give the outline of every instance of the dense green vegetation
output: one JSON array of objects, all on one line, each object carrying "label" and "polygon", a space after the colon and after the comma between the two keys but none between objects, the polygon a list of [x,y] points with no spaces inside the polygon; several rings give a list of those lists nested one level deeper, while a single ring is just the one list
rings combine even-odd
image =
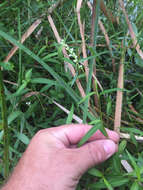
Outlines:
[{"label": "dense green vegetation", "polygon": [[[142,84],[143,80],[143,55],[142,51],[143,39],[143,14],[142,10],[143,4],[142,0],[127,0],[123,2],[122,0],[95,0],[93,6],[92,12],[87,4],[88,0],[83,0],[81,7],[77,10],[77,0],[70,1],[66,0],[53,0],[49,1],[41,0],[8,0],[0,3],[0,92],[1,107],[0,112],[0,183],[2,184],[21,156],[33,135],[40,129],[57,126],[67,123],[78,123],[82,122],[92,124],[94,129],[83,138],[80,144],[81,146],[98,128],[106,135],[104,128],[106,127],[121,133],[121,139],[119,147],[119,152],[106,162],[97,167],[90,170],[83,176],[77,189],[80,190],[102,189],[139,190],[143,189],[143,149],[142,145],[143,139],[143,133],[142,129],[143,123],[143,88]],[[12,54],[11,49],[15,46],[16,51]],[[130,172],[127,167],[127,163],[130,165]],[[28,34],[23,35],[28,29]],[[7,57],[10,53],[11,57]],[[75,114],[78,118],[74,118]],[[59,35],[55,32],[58,31]]]}]

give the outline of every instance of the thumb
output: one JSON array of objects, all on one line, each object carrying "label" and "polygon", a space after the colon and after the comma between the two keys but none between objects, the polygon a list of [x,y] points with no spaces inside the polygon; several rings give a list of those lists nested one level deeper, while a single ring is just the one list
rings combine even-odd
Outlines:
[{"label": "thumb", "polygon": [[111,140],[99,140],[97,141],[88,143],[82,147],[78,149],[77,150],[77,155],[78,153],[77,159],[77,163],[79,167],[77,167],[81,170],[79,172],[81,175],[88,169],[106,160],[116,152],[117,152],[118,148],[117,144]]}]

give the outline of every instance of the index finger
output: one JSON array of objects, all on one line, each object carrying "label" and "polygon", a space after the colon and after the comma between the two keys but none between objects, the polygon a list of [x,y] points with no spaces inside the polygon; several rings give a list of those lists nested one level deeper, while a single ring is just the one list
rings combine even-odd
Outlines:
[{"label": "index finger", "polygon": [[[77,144],[81,139],[93,126],[86,124],[70,124],[68,125],[64,125],[59,127],[55,127],[47,130],[51,133],[67,146]],[[119,140],[119,135],[115,132],[111,130],[107,129],[106,129],[109,139],[113,140],[116,144]],[[104,136],[100,131],[101,130],[97,130],[97,132],[90,137],[88,141],[88,142],[91,141],[102,139],[105,139],[108,138]]]}]

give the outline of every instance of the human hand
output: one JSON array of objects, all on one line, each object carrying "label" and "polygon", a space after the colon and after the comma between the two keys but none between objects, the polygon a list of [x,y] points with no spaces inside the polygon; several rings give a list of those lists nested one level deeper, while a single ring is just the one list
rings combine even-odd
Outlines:
[{"label": "human hand", "polygon": [[88,125],[80,124],[73,124],[41,130],[33,137],[28,147],[20,160],[8,182],[3,188],[2,190],[8,190],[12,189],[23,190],[75,190],[77,184],[80,178],[84,172],[88,169],[104,161],[114,154],[118,150],[117,144],[119,140],[118,134],[112,131],[107,129],[109,140],[99,131],[98,131],[90,138],[86,144],[79,148],[76,147],[81,138],[85,135],[92,126]]}]

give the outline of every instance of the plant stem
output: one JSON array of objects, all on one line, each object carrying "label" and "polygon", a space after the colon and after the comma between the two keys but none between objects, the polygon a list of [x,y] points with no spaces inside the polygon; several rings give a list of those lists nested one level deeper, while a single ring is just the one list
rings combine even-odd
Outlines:
[{"label": "plant stem", "polygon": [[7,113],[6,101],[5,99],[4,88],[3,79],[1,67],[0,68],[0,91],[1,107],[2,121],[2,125],[4,132],[4,154],[3,158],[4,168],[4,176],[6,180],[9,174],[9,132],[8,128]]},{"label": "plant stem", "polygon": [[[96,13],[94,29],[93,40],[93,49],[96,53],[96,43],[97,39],[98,27],[98,23],[100,11],[100,0],[97,0],[96,9]],[[93,67],[95,62],[94,58],[92,59],[91,60],[91,61],[89,65],[89,73],[88,78],[86,91],[86,95],[88,95],[90,93],[91,89],[92,79]],[[89,98],[87,98],[86,102],[85,100],[84,108],[83,119],[83,123],[84,123],[88,122],[85,120],[87,120],[88,106]]]},{"label": "plant stem", "polygon": [[[18,88],[22,83],[23,76],[22,65],[22,52],[20,48],[19,51],[19,67],[18,82]],[[20,9],[18,9],[18,18],[17,16],[18,20],[18,31],[19,41],[21,41],[21,22],[20,18],[21,20],[20,15]]]}]

